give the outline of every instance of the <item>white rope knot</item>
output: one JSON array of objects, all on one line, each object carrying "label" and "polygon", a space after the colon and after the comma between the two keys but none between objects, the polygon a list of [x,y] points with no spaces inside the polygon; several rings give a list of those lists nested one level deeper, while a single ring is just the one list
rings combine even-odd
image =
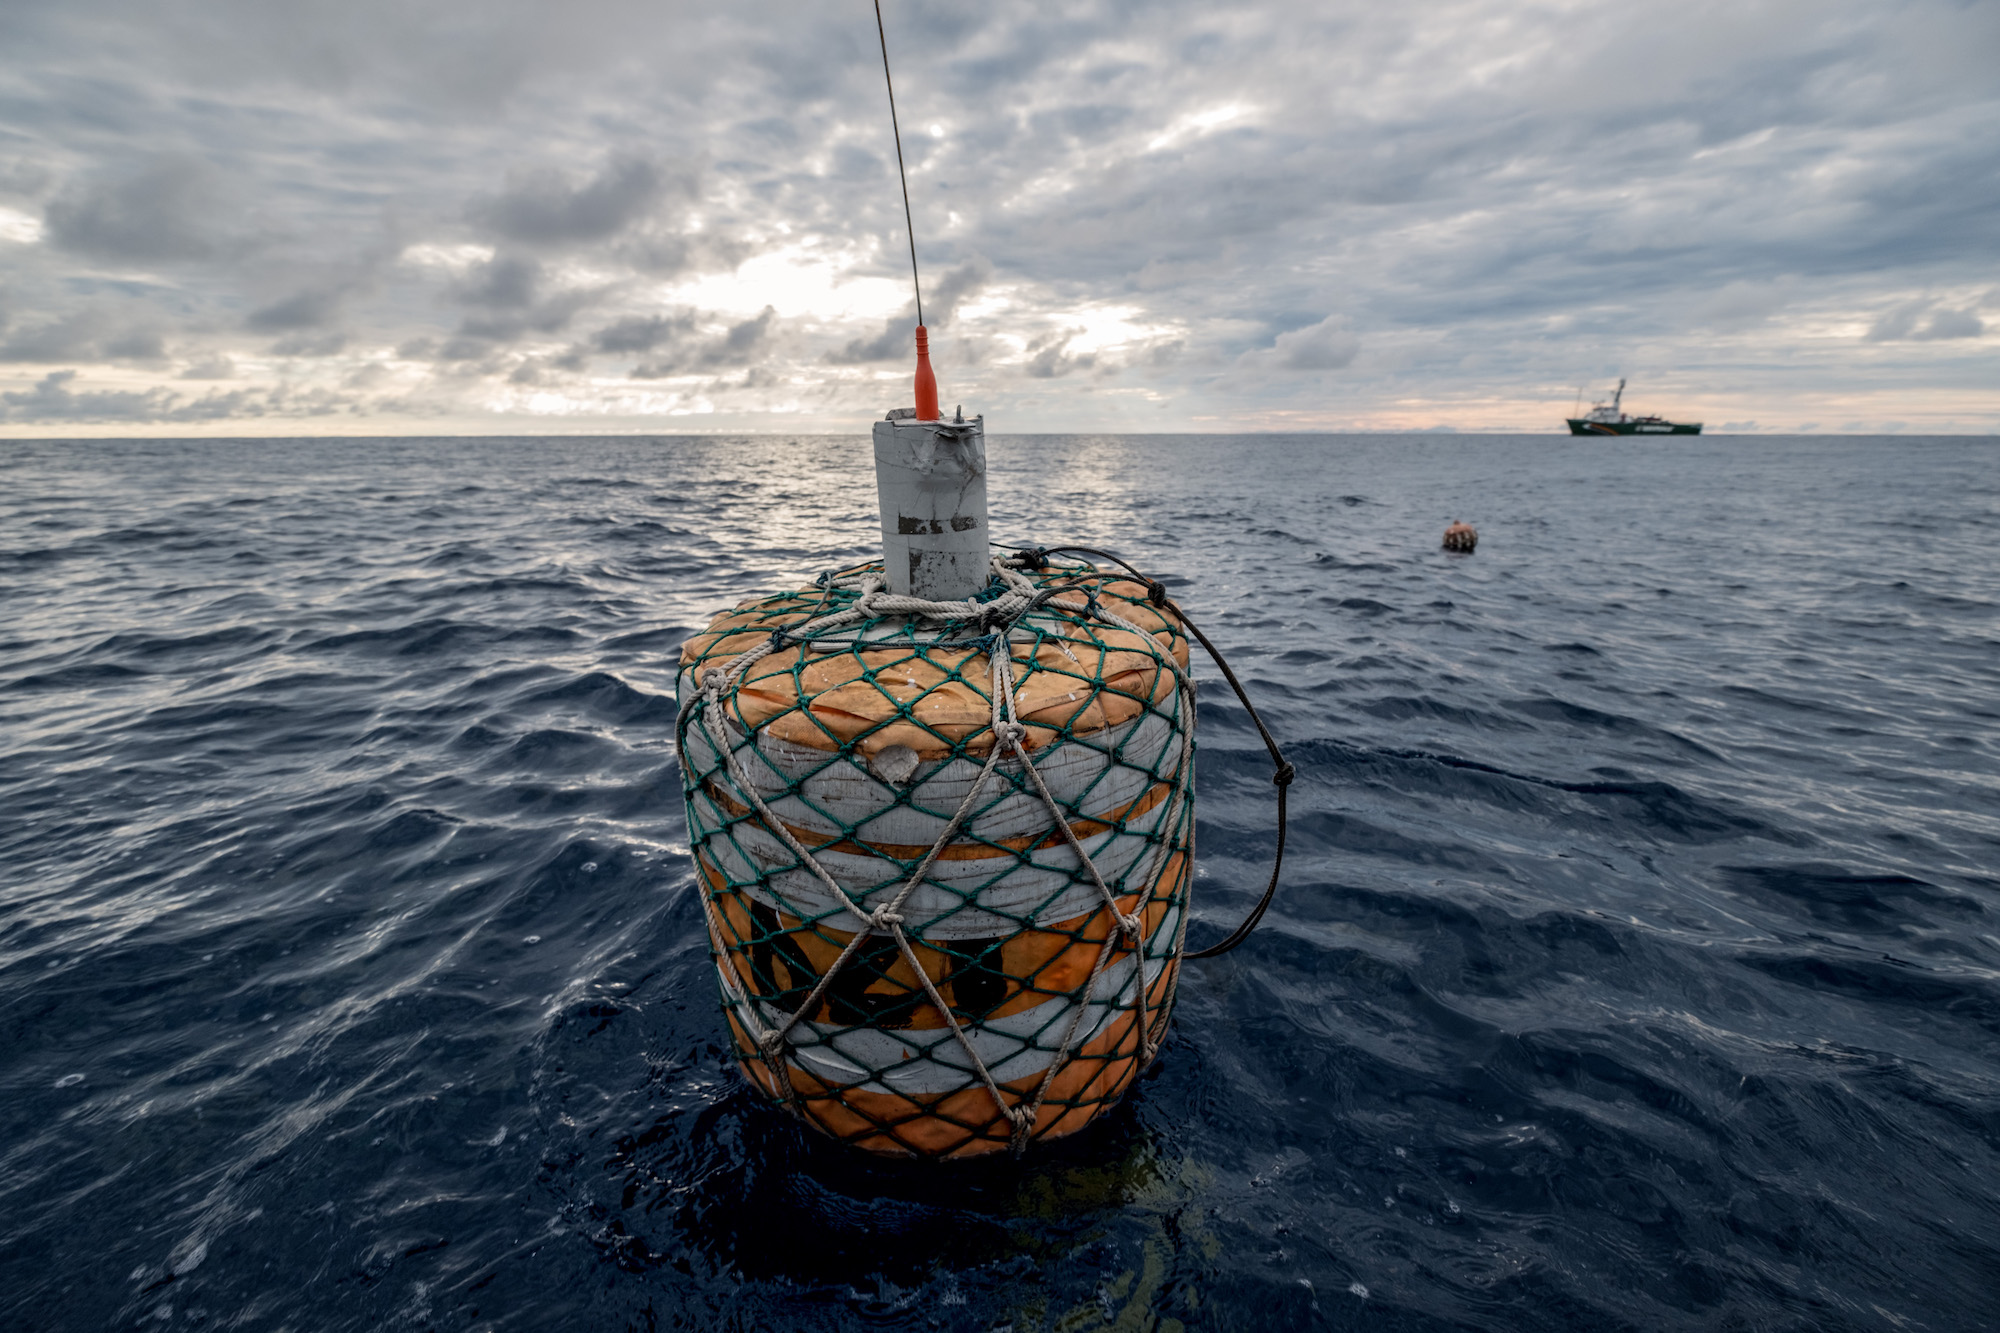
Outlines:
[{"label": "white rope knot", "polygon": [[1036,1106],[1020,1105],[1010,1108],[1003,1108],[1010,1126],[1009,1145],[1012,1154],[1018,1158],[1026,1151],[1034,1124],[1039,1104],[1038,1098]]},{"label": "white rope knot", "polygon": [[891,906],[885,905],[870,913],[868,919],[877,930],[883,933],[892,933],[892,927],[904,923],[905,917],[892,910]]},{"label": "white rope knot", "polygon": [[1027,727],[1023,724],[1016,722],[1003,722],[997,729],[997,734],[1002,743],[1017,748],[1027,735]]},{"label": "white rope knot", "polygon": [[701,675],[701,684],[703,693],[713,699],[718,701],[727,688],[727,675],[721,667],[711,667]]},{"label": "white rope knot", "polygon": [[1135,947],[1139,945],[1143,924],[1142,919],[1137,913],[1132,914],[1117,914],[1116,919],[1119,927],[1132,941]]},{"label": "white rope knot", "polygon": [[767,1029],[758,1036],[758,1046],[765,1055],[774,1058],[781,1055],[787,1043],[785,1029]]}]

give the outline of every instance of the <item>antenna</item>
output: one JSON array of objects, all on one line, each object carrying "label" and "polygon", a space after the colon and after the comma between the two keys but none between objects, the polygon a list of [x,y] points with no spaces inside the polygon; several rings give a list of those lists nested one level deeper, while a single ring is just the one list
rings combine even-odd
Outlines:
[{"label": "antenna", "polygon": [[883,23],[880,0],[873,0],[878,23],[878,36],[881,46],[887,90],[897,153],[899,174],[906,214],[906,232],[908,236],[919,328],[925,324],[921,302],[921,291],[914,240],[914,231],[908,192],[906,171],[895,104],[889,58],[886,43],[886,31]]}]

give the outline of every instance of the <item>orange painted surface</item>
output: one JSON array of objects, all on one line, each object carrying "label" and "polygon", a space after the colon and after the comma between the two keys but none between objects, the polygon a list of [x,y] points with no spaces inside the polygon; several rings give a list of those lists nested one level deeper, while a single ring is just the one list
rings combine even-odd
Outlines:
[{"label": "orange painted surface", "polygon": [[934,421],[940,419],[937,384],[930,362],[926,327],[919,325],[916,329],[916,350],[917,360],[914,385],[916,418],[923,421]]}]

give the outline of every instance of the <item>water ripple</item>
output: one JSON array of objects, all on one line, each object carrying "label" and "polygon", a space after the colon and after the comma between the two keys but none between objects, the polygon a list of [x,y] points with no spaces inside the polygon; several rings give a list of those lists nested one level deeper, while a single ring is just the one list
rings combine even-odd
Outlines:
[{"label": "water ripple", "polygon": [[[1979,1327],[1990,1318],[2000,1227],[2000,641],[1989,440],[1677,440],[1668,448],[1535,439],[1088,437],[993,440],[995,523],[1009,537],[1110,545],[1153,567],[1233,655],[1298,763],[1288,880],[1262,931],[1230,957],[1190,968],[1166,1054],[1116,1115],[1032,1159],[943,1170],[859,1161],[760,1106],[727,1058],[679,808],[672,671],[680,643],[721,607],[868,555],[876,539],[865,446],[820,438],[12,443],[0,467],[0,1322],[15,1327],[1308,1328],[1382,1320],[1408,1329]],[[1203,690],[1196,943],[1219,937],[1260,892],[1269,841],[1269,768],[1242,710],[1213,684]],[[1458,516],[1482,529],[1475,557],[1445,556],[1438,534]]]}]

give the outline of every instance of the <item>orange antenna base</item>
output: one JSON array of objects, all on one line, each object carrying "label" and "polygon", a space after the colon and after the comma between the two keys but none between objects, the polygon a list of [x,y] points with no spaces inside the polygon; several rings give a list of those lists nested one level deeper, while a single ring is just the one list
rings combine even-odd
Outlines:
[{"label": "orange antenna base", "polygon": [[916,332],[915,415],[918,421],[935,421],[941,418],[936,380],[929,359],[927,329],[922,325],[917,325]]}]

